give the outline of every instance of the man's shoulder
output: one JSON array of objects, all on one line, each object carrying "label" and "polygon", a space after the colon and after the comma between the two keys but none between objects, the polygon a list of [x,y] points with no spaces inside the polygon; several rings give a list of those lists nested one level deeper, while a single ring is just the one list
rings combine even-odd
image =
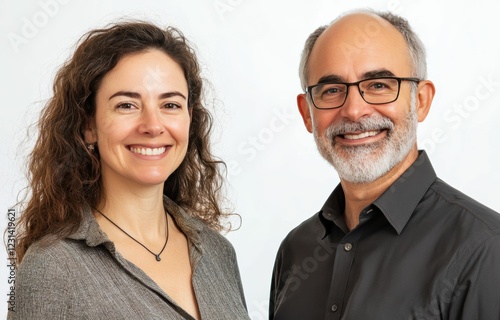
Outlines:
[{"label": "man's shoulder", "polygon": [[321,211],[316,213],[301,223],[290,231],[287,235],[282,242],[282,247],[286,245],[296,245],[304,242],[305,241],[315,241],[316,238],[324,236],[325,232],[325,228],[323,224],[320,219]]},{"label": "man's shoulder", "polygon": [[461,191],[449,185],[449,184],[438,178],[431,186],[432,191],[438,196],[443,203],[450,208],[452,213],[458,213],[489,229],[500,230],[500,214],[487,206],[467,195]]}]

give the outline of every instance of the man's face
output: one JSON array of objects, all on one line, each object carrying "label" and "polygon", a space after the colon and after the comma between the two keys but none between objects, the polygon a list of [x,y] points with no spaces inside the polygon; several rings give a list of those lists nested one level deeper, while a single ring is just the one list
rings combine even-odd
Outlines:
[{"label": "man's face", "polygon": [[[350,86],[345,104],[341,108],[326,110],[317,110],[309,99],[302,95],[298,98],[300,110],[309,131],[313,132],[320,154],[334,166],[343,180],[355,183],[364,183],[371,182],[381,177],[404,159],[412,149],[416,149],[416,127],[418,121],[416,111],[416,94],[411,94],[411,82],[402,81],[399,96],[396,101],[378,106],[366,103],[355,86]],[[342,18],[326,30],[318,39],[312,50],[309,63],[308,85],[313,85],[328,79],[332,79],[343,82],[354,82],[369,78],[381,76],[412,77],[412,70],[406,44],[401,34],[385,20],[365,14],[358,14]]]}]

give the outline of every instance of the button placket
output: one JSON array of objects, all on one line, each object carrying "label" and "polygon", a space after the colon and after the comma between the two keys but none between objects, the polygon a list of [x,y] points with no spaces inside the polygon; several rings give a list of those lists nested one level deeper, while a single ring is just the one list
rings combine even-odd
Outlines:
[{"label": "button placket", "polygon": [[328,300],[330,303],[326,310],[330,314],[329,318],[333,320],[341,320],[343,306],[346,296],[347,283],[349,278],[351,266],[355,257],[357,243],[359,239],[359,234],[356,229],[354,232],[340,240],[338,244],[336,253],[330,290]]}]

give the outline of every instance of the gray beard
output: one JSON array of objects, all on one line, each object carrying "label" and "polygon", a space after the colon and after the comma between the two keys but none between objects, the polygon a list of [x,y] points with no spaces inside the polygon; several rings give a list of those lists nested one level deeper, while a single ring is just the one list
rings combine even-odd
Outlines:
[{"label": "gray beard", "polygon": [[[414,101],[411,101],[412,107],[401,124],[396,127],[392,121],[388,118],[380,115],[376,115],[366,118],[362,118],[359,122],[343,121],[339,123],[332,124],[326,131],[324,136],[319,136],[317,129],[315,127],[313,132],[317,147],[320,153],[329,163],[333,165],[342,180],[357,184],[373,182],[387,173],[406,157],[416,142],[416,133],[418,122]],[[341,134],[352,132],[373,131],[377,130],[387,130],[387,134],[386,138],[379,142],[356,146],[343,146],[335,143],[335,136]]]}]

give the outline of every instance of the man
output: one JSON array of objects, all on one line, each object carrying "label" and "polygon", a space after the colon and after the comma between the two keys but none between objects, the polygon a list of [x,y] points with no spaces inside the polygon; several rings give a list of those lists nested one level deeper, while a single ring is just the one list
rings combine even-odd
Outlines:
[{"label": "man", "polygon": [[321,210],[289,233],[280,246],[276,259],[271,289],[270,318],[278,320],[311,319],[385,320],[396,319],[500,319],[500,215],[449,186],[437,177],[425,152],[417,150],[416,139],[417,123],[423,121],[428,114],[435,91],[433,83],[426,79],[425,49],[405,19],[389,13],[358,11],[343,16],[312,33],[305,43],[300,69],[303,92],[296,99],[307,130],[313,134],[320,154],[337,169],[341,181],[327,200]]}]

